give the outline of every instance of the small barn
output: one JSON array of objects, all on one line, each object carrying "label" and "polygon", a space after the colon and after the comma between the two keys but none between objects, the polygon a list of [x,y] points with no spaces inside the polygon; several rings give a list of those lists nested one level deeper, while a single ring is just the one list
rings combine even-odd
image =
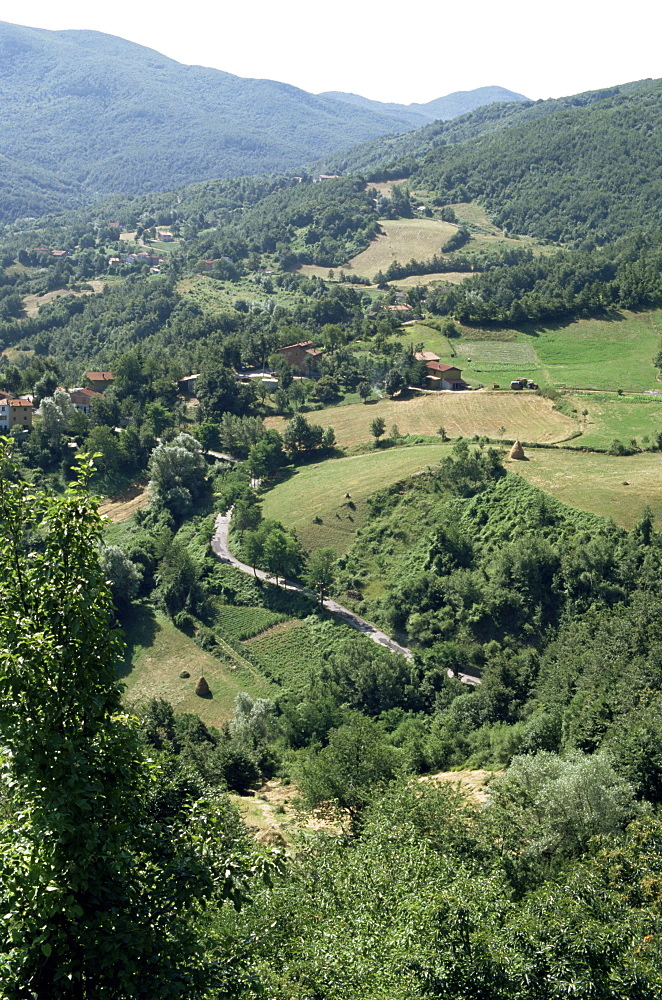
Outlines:
[{"label": "small barn", "polygon": [[194,374],[182,378],[178,380],[177,385],[178,391],[184,395],[194,396],[196,391],[197,382],[200,377],[200,373]]}]

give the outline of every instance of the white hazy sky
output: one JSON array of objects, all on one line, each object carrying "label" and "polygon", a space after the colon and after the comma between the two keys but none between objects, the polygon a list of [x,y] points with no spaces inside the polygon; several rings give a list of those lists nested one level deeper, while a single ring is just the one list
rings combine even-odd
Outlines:
[{"label": "white hazy sky", "polygon": [[154,49],[181,62],[212,67],[246,77],[264,77],[289,83],[315,93],[327,90],[351,91],[379,101],[424,102],[454,91],[498,84],[536,99],[566,95],[648,77],[662,77],[662,3],[658,0],[632,0],[625,6],[604,0],[560,0],[545,4],[531,0],[480,0],[456,5],[437,0],[418,0],[410,9],[406,4],[326,3],[313,0],[232,0],[201,0],[173,5],[146,2],[89,4],[89,0],[0,0],[0,20],[49,29],[92,29],[119,36]]}]

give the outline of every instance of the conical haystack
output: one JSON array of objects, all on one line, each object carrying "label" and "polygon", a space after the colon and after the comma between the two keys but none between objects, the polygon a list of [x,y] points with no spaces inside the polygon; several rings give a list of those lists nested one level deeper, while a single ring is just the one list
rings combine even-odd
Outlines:
[{"label": "conical haystack", "polygon": [[510,458],[516,460],[525,460],[526,458],[525,454],[520,441],[516,440],[510,452]]},{"label": "conical haystack", "polygon": [[201,697],[211,697],[211,691],[207,682],[203,675],[202,675],[196,684],[195,689],[195,694]]}]

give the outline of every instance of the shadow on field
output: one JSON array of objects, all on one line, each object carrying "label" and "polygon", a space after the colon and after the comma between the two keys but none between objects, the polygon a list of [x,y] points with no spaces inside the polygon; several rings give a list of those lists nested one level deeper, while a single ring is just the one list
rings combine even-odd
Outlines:
[{"label": "shadow on field", "polygon": [[[532,337],[538,337],[540,332],[551,331],[559,331],[571,325],[577,321],[576,317],[569,316],[555,320],[550,320],[524,324],[512,327],[512,328]],[[622,313],[617,310],[603,310],[592,315],[590,318],[596,320],[603,322],[616,323],[625,321],[628,318]]]},{"label": "shadow on field", "polygon": [[146,603],[132,605],[130,621],[121,623],[126,647],[123,658],[117,662],[116,673],[119,678],[125,677],[131,672],[134,654],[137,647],[149,647],[154,644],[155,638],[161,627],[156,620],[153,608]]}]

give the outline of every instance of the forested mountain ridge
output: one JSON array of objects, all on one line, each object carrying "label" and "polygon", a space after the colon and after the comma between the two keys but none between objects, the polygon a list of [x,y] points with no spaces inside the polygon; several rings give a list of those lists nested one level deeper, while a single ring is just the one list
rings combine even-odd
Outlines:
[{"label": "forested mountain ridge", "polygon": [[359,173],[376,182],[383,179],[409,176],[422,158],[437,148],[452,145],[528,122],[535,122],[561,111],[588,107],[616,96],[628,97],[648,88],[656,81],[642,80],[595,91],[590,91],[564,97],[533,101],[528,100],[500,102],[482,106],[448,121],[436,121],[406,135],[384,137],[323,158],[314,164],[315,169]]},{"label": "forested mountain ridge", "polygon": [[[355,107],[275,81],[242,78],[213,69],[183,65],[152,50],[115,37],[92,31],[50,31],[0,23],[0,99],[2,103],[3,153],[29,170],[34,167],[53,172],[58,181],[77,184],[87,200],[119,190],[130,193],[175,187],[204,178],[289,170],[321,153],[410,127],[405,119]],[[46,202],[31,214],[41,214],[51,206]]]},{"label": "forested mountain ridge", "polygon": [[412,129],[430,118],[413,119],[410,112],[369,102],[361,104],[310,93],[277,81],[243,78],[214,69],[181,64],[150,49],[116,37],[92,31],[50,31],[0,22],[0,100],[2,104],[3,156],[8,158],[0,175],[4,219],[40,215],[57,208],[67,209],[117,191],[130,194],[174,188],[202,179],[295,170],[306,161],[378,136]]}]

